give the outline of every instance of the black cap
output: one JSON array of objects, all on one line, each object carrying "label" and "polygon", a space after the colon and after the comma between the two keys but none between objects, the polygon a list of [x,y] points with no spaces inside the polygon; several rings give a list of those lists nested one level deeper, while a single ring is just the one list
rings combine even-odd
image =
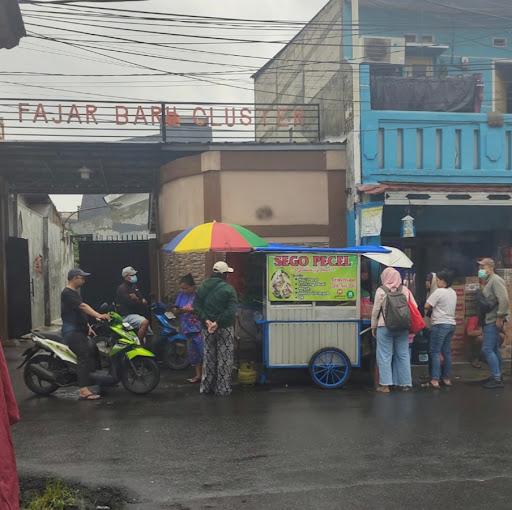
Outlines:
[{"label": "black cap", "polygon": [[82,269],[78,268],[73,268],[75,269],[71,269],[68,273],[68,281],[70,281],[76,277],[79,276],[85,277],[90,276],[90,273],[84,272]]}]

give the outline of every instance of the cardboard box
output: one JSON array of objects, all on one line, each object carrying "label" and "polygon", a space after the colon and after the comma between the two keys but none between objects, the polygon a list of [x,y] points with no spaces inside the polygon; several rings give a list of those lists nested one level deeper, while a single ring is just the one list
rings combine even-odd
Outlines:
[{"label": "cardboard box", "polygon": [[505,269],[496,269],[496,274],[497,274],[504,279],[508,287],[508,285],[512,285],[512,268],[507,268]]}]

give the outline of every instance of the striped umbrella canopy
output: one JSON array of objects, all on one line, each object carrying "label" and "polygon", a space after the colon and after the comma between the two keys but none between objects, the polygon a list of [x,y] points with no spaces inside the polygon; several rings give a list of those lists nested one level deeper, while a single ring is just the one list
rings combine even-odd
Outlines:
[{"label": "striped umbrella canopy", "polygon": [[164,246],[163,250],[169,253],[202,253],[211,251],[214,252],[248,252],[255,248],[263,248],[268,246],[267,241],[240,225],[223,223],[214,221],[193,227],[182,232]]}]

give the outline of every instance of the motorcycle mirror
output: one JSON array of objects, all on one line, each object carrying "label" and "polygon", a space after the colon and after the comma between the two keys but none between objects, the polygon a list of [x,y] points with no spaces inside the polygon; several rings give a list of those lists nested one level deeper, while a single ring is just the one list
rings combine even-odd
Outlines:
[{"label": "motorcycle mirror", "polygon": [[108,313],[110,311],[109,306],[106,302],[100,305],[102,306],[99,307],[99,311],[104,314],[104,313]]}]

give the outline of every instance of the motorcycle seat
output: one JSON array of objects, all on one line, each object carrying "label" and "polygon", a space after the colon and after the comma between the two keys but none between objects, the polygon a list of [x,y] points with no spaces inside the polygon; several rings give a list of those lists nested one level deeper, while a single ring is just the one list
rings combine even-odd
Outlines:
[{"label": "motorcycle seat", "polygon": [[42,334],[37,334],[43,338],[61,343],[65,345],[66,344],[64,340],[62,335],[57,333],[46,333]]}]

